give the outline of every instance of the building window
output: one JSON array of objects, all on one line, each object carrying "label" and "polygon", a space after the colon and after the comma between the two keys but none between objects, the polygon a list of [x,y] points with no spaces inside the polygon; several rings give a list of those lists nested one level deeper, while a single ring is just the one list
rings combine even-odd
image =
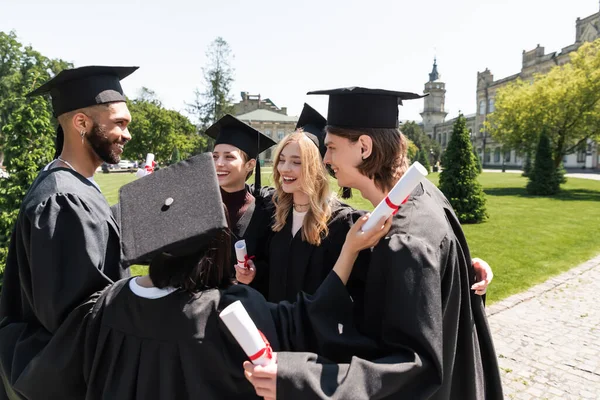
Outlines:
[{"label": "building window", "polygon": [[486,150],[485,148],[484,163],[490,163],[491,155],[491,149],[487,148]]},{"label": "building window", "polygon": [[494,99],[489,99],[488,104],[488,113],[490,113],[494,112]]},{"label": "building window", "polygon": [[265,135],[269,137],[270,138],[272,138],[272,131],[269,129],[268,129],[264,131]]},{"label": "building window", "polygon": [[482,154],[482,148],[478,148],[477,151],[478,156],[480,154]]},{"label": "building window", "polygon": [[495,163],[499,163],[500,161],[500,156],[501,158],[500,152],[501,154],[500,148],[496,148],[494,154],[494,161]]},{"label": "building window", "polygon": [[585,162],[586,154],[586,152],[582,150],[578,150],[580,151],[577,151],[577,162],[580,163]]},{"label": "building window", "polygon": [[483,100],[482,99],[479,103],[479,113],[480,115],[484,115],[485,113],[485,101]]},{"label": "building window", "polygon": [[442,146],[446,146],[447,140],[447,133],[443,133],[442,144]]},{"label": "building window", "polygon": [[505,151],[504,157],[504,161],[508,163],[511,161],[511,152],[510,150],[506,152]]},{"label": "building window", "polygon": [[284,130],[278,130],[277,133],[278,140],[282,140],[285,134]]}]

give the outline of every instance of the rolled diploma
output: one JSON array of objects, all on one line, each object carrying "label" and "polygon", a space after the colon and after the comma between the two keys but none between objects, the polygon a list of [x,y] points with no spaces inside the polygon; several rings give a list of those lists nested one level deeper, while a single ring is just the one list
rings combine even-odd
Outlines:
[{"label": "rolled diploma", "polygon": [[154,154],[152,153],[147,153],[145,165],[148,166],[152,167],[152,163],[154,160]]},{"label": "rolled diploma", "polygon": [[[267,346],[256,326],[248,314],[242,303],[238,300],[228,306],[220,313],[220,317],[244,351],[254,364],[264,366],[272,363],[272,356],[270,351],[267,351]],[[254,357],[261,352],[263,353],[258,357]]]},{"label": "rolled diploma", "polygon": [[361,231],[365,232],[373,228],[381,218],[386,217],[386,219],[397,210],[388,204],[388,200],[393,205],[400,206],[408,197],[416,187],[428,173],[426,169],[418,162],[414,162],[387,195],[386,199],[382,200],[371,214],[369,218],[363,226]]},{"label": "rolled diploma", "polygon": [[234,245],[236,255],[237,263],[240,268],[244,268],[245,266],[245,262],[247,254],[246,245],[245,240],[238,240]]},{"label": "rolled diploma", "polygon": [[148,175],[147,171],[144,169],[138,169],[136,172],[136,177],[140,178],[145,176]]}]

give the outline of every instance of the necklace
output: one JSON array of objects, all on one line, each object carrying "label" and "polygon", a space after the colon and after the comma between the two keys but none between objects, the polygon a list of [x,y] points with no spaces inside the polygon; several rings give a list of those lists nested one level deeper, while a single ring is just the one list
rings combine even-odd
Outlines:
[{"label": "necklace", "polygon": [[309,206],[310,203],[302,204],[295,204],[294,202],[293,206],[296,211],[300,211],[296,208],[299,207],[305,207]]},{"label": "necklace", "polygon": [[73,171],[77,172],[77,170],[67,161],[63,159],[59,156],[58,158],[57,156],[57,160],[61,161],[63,163],[73,170]]}]

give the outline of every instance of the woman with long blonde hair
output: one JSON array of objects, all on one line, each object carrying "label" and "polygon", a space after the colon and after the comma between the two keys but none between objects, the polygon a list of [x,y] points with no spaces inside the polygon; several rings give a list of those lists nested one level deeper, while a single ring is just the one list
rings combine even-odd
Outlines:
[{"label": "woman with long blonde hair", "polygon": [[268,283],[262,293],[270,302],[293,301],[299,292],[313,293],[317,289],[334,265],[342,249],[346,235],[353,223],[359,216],[355,210],[337,200],[330,190],[328,173],[322,161],[323,139],[324,118],[306,104],[298,124],[301,127],[281,140],[276,148],[274,155],[274,187],[273,202],[275,209],[272,228],[273,234],[267,246],[268,268],[260,271],[237,269],[237,280],[248,284],[254,280],[257,274],[263,277]]}]

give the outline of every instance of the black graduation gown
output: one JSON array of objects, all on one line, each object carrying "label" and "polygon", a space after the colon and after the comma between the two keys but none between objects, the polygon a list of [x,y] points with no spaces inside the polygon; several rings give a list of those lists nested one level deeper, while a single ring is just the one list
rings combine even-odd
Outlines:
[{"label": "black graduation gown", "polygon": [[319,246],[313,245],[302,239],[302,228],[292,237],[293,214],[290,213],[285,225],[281,231],[273,233],[269,244],[268,257],[268,292],[264,294],[268,301],[276,303],[282,301],[294,301],[298,293],[302,291],[309,294],[313,294],[334,266],[340,253],[348,231],[353,223],[354,209],[334,200],[332,216],[328,222],[328,235],[324,238]]},{"label": "black graduation gown", "polygon": [[[467,244],[459,223],[449,203],[434,185],[426,181],[416,189],[394,218],[390,234],[373,249],[365,284],[363,316],[351,322],[352,307],[342,308],[345,303],[338,301],[340,316],[332,320],[329,327],[323,327],[317,346],[320,356],[310,353],[278,353],[277,398],[294,399],[423,399],[503,399],[501,381],[495,352],[481,297],[470,290],[475,277]],[[337,329],[342,323],[345,327],[342,333]]]},{"label": "black graduation gown", "polygon": [[[241,301],[259,330],[267,337],[274,351],[299,349],[306,350],[310,336],[310,324],[323,325],[322,317],[329,319],[334,309],[348,306],[335,304],[336,299],[346,303],[345,287],[333,272],[314,296],[299,295],[295,303],[268,304],[262,295],[246,285],[234,285],[225,290],[209,290],[192,295],[179,290],[159,299],[147,299],[136,296],[129,288],[129,279],[123,280],[98,293],[72,312],[51,341],[29,366],[26,372],[16,384],[16,388],[30,400],[107,399],[113,400],[126,399],[258,399],[251,384],[244,378],[242,364],[248,358],[217,315],[228,305],[237,300]],[[323,313],[324,299],[330,309]]]},{"label": "black graduation gown", "polygon": [[120,253],[119,228],[104,197],[96,187],[85,178],[70,169],[56,168],[40,173],[24,198],[11,239],[0,300],[0,375],[2,379],[0,390],[0,398],[19,398],[11,387],[19,378],[29,362],[47,343],[70,312],[93,293],[104,288],[113,281],[129,275],[129,271],[119,267]]},{"label": "black graduation gown", "polygon": [[[254,190],[254,185],[246,185],[246,189],[253,194],[255,199],[241,217],[235,227],[232,228],[232,243],[242,239],[246,241],[247,255],[256,257],[253,260],[257,272],[255,278],[250,286],[262,293],[266,293],[268,285],[267,264],[266,243],[268,243],[272,232],[272,226],[274,211],[274,206],[272,202],[272,195],[275,189],[268,187],[262,187],[257,191]],[[233,255],[235,258],[235,250]]]}]

